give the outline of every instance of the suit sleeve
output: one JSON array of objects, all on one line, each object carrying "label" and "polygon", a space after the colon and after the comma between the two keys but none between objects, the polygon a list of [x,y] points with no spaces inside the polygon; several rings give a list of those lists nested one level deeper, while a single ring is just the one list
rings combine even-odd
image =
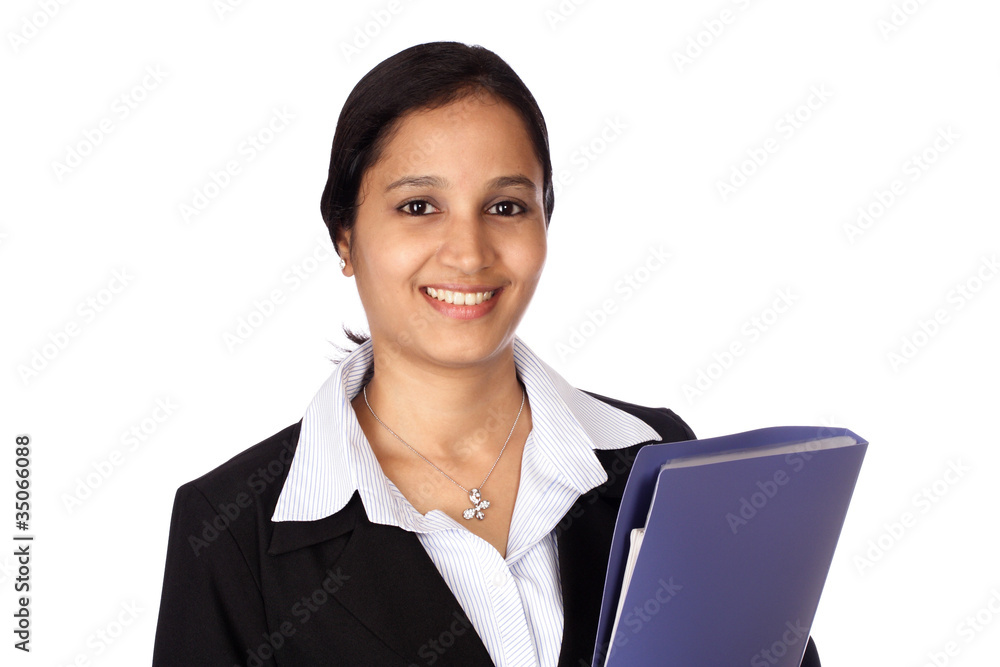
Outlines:
[{"label": "suit sleeve", "polygon": [[821,664],[816,646],[811,636],[809,636],[807,647],[799,667],[821,667]]},{"label": "suit sleeve", "polygon": [[225,518],[192,483],[180,487],[175,495],[170,526],[163,584],[153,650],[153,667],[200,666],[224,667],[246,665],[274,665],[268,644],[261,653],[260,646],[267,643],[268,630],[260,588],[236,540],[228,530]]}]

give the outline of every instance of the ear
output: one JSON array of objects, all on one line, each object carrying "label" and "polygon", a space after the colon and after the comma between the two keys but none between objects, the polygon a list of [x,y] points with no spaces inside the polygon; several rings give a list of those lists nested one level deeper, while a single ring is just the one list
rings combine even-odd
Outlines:
[{"label": "ear", "polygon": [[341,258],[345,261],[346,265],[342,270],[345,276],[352,276],[354,272],[350,254],[350,249],[353,230],[346,230],[342,227],[338,227],[336,233],[336,244],[337,250]]}]

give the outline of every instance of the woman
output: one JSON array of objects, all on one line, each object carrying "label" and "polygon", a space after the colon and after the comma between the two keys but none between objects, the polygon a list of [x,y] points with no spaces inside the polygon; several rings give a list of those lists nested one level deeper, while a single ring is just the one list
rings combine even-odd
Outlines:
[{"label": "woman", "polygon": [[574,389],[514,335],[543,271],[548,225],[554,202],[546,126],[533,97],[506,63],[487,49],[454,43],[429,43],[406,49],[371,70],[351,92],[338,121],[321,210],[341,259],[342,273],[354,277],[368,320],[371,339],[349,334],[358,344],[319,391],[302,420],[177,490],[154,654],[154,665],[582,665],[592,659],[605,571],[618,503],[635,453],[645,443],[693,438],[690,428],[670,410],[641,407]]}]

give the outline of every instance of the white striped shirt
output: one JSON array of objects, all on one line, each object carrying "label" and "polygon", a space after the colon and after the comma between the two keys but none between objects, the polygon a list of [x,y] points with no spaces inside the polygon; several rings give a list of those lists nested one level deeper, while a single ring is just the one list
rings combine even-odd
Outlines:
[{"label": "white striped shirt", "polygon": [[525,387],[531,407],[532,427],[524,446],[520,483],[510,527],[506,558],[488,542],[471,532],[439,509],[421,515],[384,474],[360,426],[350,401],[360,392],[374,361],[371,340],[361,345],[346,358],[319,390],[303,417],[298,445],[273,515],[273,521],[306,521],[322,519],[342,509],[357,489],[370,521],[414,532],[473,625],[497,667],[556,667],[563,633],[563,609],[554,529],[579,497],[608,479],[593,450],[617,449],[660,438],[646,422],[574,388],[515,336],[514,359],[517,373]]}]

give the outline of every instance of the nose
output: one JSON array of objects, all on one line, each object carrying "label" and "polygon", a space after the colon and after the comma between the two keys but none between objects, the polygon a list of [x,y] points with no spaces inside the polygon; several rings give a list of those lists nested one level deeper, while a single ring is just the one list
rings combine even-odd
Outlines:
[{"label": "nose", "polygon": [[475,209],[459,212],[453,211],[449,218],[449,224],[441,226],[443,236],[438,251],[438,258],[444,265],[468,275],[472,275],[492,265],[496,259],[496,251],[489,225],[484,214]]}]

